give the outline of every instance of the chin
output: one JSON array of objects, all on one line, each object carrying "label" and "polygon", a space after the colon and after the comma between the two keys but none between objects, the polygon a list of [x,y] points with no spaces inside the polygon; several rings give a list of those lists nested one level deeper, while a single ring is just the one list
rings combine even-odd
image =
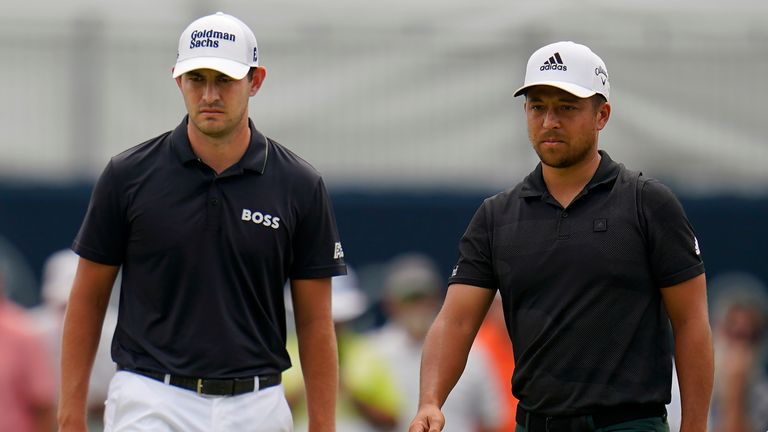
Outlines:
[{"label": "chin", "polygon": [[227,129],[226,125],[220,121],[205,119],[201,120],[203,121],[194,122],[198,130],[207,135],[217,135],[222,133]]},{"label": "chin", "polygon": [[542,164],[555,168],[566,168],[572,165],[572,162],[567,156],[559,154],[555,154],[539,151],[537,148],[536,152]]},{"label": "chin", "polygon": [[566,161],[558,161],[550,163],[549,161],[543,160],[542,159],[542,163],[552,168],[567,168],[573,165],[570,161],[564,160]]}]

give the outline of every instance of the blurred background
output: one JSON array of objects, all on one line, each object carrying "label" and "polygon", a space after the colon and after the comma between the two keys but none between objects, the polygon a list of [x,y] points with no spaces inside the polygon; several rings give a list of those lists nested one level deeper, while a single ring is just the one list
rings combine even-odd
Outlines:
[{"label": "blurred background", "polygon": [[0,17],[0,53],[4,100],[0,107],[0,268],[7,296],[27,309],[40,305],[44,263],[51,254],[70,245],[85,212],[93,183],[111,156],[175,127],[185,114],[182,99],[170,75],[180,33],[192,19],[220,10],[240,17],[255,31],[268,79],[249,107],[257,128],[311,162],[324,175],[333,200],[347,260],[356,267],[361,287],[372,303],[365,322],[375,327],[387,319],[378,307],[388,262],[402,252],[420,252],[433,260],[444,280],[457,257],[456,245],[469,220],[484,198],[517,184],[538,162],[527,140],[521,100],[511,95],[521,85],[528,56],[542,45],[562,39],[587,44],[605,60],[611,76],[613,115],[601,138],[601,147],[627,166],[664,181],[678,194],[698,235],[709,279],[736,273],[748,275],[765,292],[768,203],[768,148],[765,103],[768,98],[768,3],[756,0],[708,1],[611,1],[393,0],[382,2],[339,0],[228,1],[186,0],[111,2],[93,0],[43,1],[6,4]]}]

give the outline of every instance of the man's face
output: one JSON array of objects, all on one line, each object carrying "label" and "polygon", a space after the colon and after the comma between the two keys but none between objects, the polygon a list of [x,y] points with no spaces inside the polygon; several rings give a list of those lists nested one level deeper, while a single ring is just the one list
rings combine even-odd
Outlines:
[{"label": "man's face", "polygon": [[204,135],[214,138],[222,137],[227,135],[243,122],[247,122],[248,102],[250,97],[255,95],[263,81],[264,75],[259,68],[254,74],[253,79],[249,80],[247,76],[240,80],[236,80],[220,72],[209,69],[198,69],[186,73],[176,78],[177,84],[181,90],[188,113],[190,125],[196,128]]},{"label": "man's face", "polygon": [[596,106],[592,98],[580,98],[565,91],[551,86],[534,86],[527,91],[525,106],[529,138],[533,147],[543,164],[556,168],[567,168],[587,159],[591,154],[597,151],[598,132],[607,124],[610,113],[610,106],[606,102]]},{"label": "man's face", "polygon": [[763,318],[757,310],[753,310],[742,307],[736,306],[728,311],[725,321],[722,326],[722,331],[729,341],[733,343],[741,343],[747,345],[757,345],[762,338],[766,327]]},{"label": "man's face", "polygon": [[413,294],[400,295],[395,298],[390,299],[388,307],[391,318],[403,327],[414,341],[423,341],[440,307],[439,299],[436,294],[418,293],[411,293]]}]

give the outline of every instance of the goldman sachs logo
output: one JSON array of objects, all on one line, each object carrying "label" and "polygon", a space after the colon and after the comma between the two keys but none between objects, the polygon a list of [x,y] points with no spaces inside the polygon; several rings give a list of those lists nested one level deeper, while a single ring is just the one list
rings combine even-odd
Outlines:
[{"label": "goldman sachs logo", "polygon": [[196,30],[191,33],[190,37],[191,39],[189,48],[192,49],[201,47],[218,48],[219,46],[219,40],[223,40],[235,42],[236,36],[230,33],[212,30]]}]

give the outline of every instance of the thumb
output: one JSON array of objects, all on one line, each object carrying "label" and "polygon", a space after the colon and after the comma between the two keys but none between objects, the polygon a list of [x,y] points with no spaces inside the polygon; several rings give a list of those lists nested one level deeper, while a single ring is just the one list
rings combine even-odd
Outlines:
[{"label": "thumb", "polygon": [[424,417],[412,423],[408,431],[409,432],[440,432],[443,428],[434,421],[430,421],[434,419],[428,417]]},{"label": "thumb", "polygon": [[428,417],[427,420],[429,424],[428,432],[441,432],[443,429],[444,425],[444,421],[443,420],[437,417]]},{"label": "thumb", "polygon": [[408,432],[430,432],[429,430],[429,426],[423,421],[418,421],[420,422],[415,422],[411,424],[408,430]]}]

